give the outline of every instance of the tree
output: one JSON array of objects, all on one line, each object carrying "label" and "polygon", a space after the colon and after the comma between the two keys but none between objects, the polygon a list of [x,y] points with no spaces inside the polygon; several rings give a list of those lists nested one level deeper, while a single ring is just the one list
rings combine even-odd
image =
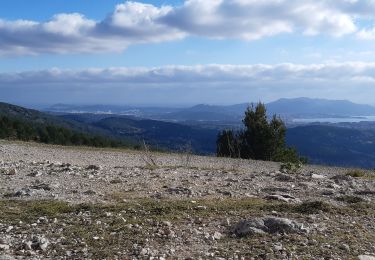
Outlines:
[{"label": "tree", "polygon": [[239,139],[236,135],[236,133],[232,130],[224,130],[218,135],[217,144],[217,156],[220,157],[226,157],[239,158],[240,156],[240,148]]},{"label": "tree", "polygon": [[224,131],[219,134],[217,141],[217,156],[238,157],[246,159],[250,159],[272,161],[289,161],[296,162],[300,160],[296,150],[292,148],[287,147],[285,141],[286,127],[281,118],[274,115],[271,120],[268,120],[265,105],[262,103],[258,103],[254,108],[254,104],[246,110],[244,120],[243,118],[244,129],[235,134],[233,131]]}]

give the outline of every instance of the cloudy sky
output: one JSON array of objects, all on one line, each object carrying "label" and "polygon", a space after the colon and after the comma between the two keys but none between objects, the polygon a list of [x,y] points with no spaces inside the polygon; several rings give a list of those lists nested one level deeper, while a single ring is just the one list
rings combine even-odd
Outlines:
[{"label": "cloudy sky", "polygon": [[56,103],[83,104],[188,105],[200,103],[219,104],[229,104],[262,100],[266,102],[282,97],[298,97],[302,96],[335,99],[347,99],[361,103],[375,104],[375,6],[375,0],[169,0],[154,1],[78,0],[72,1],[60,0],[2,0],[0,4],[0,101],[26,105],[47,105]]}]

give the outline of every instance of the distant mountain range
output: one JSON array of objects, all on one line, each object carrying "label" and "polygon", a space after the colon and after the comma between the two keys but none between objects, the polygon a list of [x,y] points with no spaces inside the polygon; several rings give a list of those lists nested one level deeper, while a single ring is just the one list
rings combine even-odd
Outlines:
[{"label": "distant mountain range", "polygon": [[368,105],[358,104],[345,100],[333,100],[321,99],[299,98],[293,99],[280,99],[274,102],[268,103],[267,106],[268,112],[274,114],[274,113],[284,115],[301,116],[313,116],[317,115],[326,116],[364,116],[375,115],[375,107]]},{"label": "distant mountain range", "polygon": [[[183,149],[190,143],[192,148],[197,154],[214,154],[216,149],[216,140],[218,132],[224,128],[235,128],[240,126],[240,120],[248,104],[243,104],[231,106],[219,106],[199,105],[184,109],[177,109],[159,108],[154,111],[150,108],[140,110],[142,115],[146,114],[156,118],[169,118],[168,121],[144,118],[138,115],[118,115],[114,113],[99,113],[97,109],[105,110],[108,106],[90,106],[91,113],[83,109],[78,113],[58,111],[62,109],[57,109],[51,114],[41,112],[7,104],[0,102],[0,115],[5,115],[31,122],[36,122],[43,124],[61,126],[78,131],[91,134],[98,134],[119,140],[138,143],[143,140],[152,145],[163,149],[177,151]],[[287,128],[287,144],[297,148],[301,155],[308,157],[311,163],[341,166],[348,166],[370,168],[375,168],[375,122],[364,122],[360,123],[316,124]],[[374,108],[370,106],[360,105],[345,101],[332,101],[301,98],[302,99],[283,99],[267,104],[269,112],[284,115],[288,114],[305,115],[323,115],[326,110],[330,113],[334,113],[338,116],[346,116],[373,115]],[[237,121],[233,120],[230,115],[238,114]],[[59,106],[67,110],[68,106]],[[214,121],[211,115],[217,115]],[[203,121],[209,118],[213,121]],[[221,121],[223,117],[226,122]],[[352,108],[351,112],[347,108]]]},{"label": "distant mountain range", "polygon": [[[121,115],[128,115],[143,118],[172,121],[204,121],[213,122],[217,121],[226,122],[238,122],[243,118],[244,112],[251,103],[240,104],[227,106],[209,105],[202,104],[187,108],[179,108],[141,107],[101,105],[83,106],[56,105],[46,109],[46,111],[53,112],[76,113],[116,114]],[[266,104],[267,110],[270,115],[276,114],[285,118],[339,117],[364,116],[375,115],[375,107],[368,105],[358,104],[344,100],[330,100],[322,99],[300,98],[288,99],[284,98]]]}]

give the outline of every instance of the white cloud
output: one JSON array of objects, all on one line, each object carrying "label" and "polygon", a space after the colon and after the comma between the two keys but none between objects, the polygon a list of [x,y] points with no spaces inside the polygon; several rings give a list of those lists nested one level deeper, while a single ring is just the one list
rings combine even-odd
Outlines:
[{"label": "white cloud", "polygon": [[158,6],[136,2],[125,2],[116,6],[113,12],[101,21],[94,21],[81,14],[57,14],[49,21],[43,22],[19,20],[13,21],[0,20],[0,55],[12,54],[72,53],[115,52],[123,51],[132,44],[161,42],[179,39],[190,36],[196,36],[213,39],[230,39],[253,40],[285,33],[291,33],[307,35],[327,34],[336,37],[354,33],[359,30],[359,36],[363,38],[370,38],[371,31],[365,31],[358,27],[357,19],[375,19],[375,0],[224,0],[186,0],[182,6]]},{"label": "white cloud", "polygon": [[255,84],[260,84],[266,81],[282,81],[289,82],[296,81],[300,82],[314,80],[327,82],[332,81],[339,82],[354,81],[359,77],[372,78],[375,82],[375,63],[351,62],[345,63],[334,63],[306,65],[287,63],[272,65],[261,64],[249,65],[230,65],[220,64],[185,66],[177,66],[179,65],[156,67],[151,68],[141,67],[128,68],[126,67],[116,67],[104,69],[95,68],[80,70],[63,70],[56,68],[48,70],[30,71],[15,73],[0,73],[0,87],[10,83],[18,84],[23,83],[41,84],[58,83],[66,84],[66,82],[79,83],[93,82],[98,83],[141,84],[147,83],[158,84],[175,83],[177,84],[186,82],[191,83],[239,82]]},{"label": "white cloud", "polygon": [[76,13],[71,14],[59,14],[54,16],[52,20],[43,24],[41,29],[48,33],[55,34],[60,34],[66,36],[78,36],[87,33],[95,27],[95,21],[90,20],[86,19],[83,15]]},{"label": "white cloud", "polygon": [[126,3],[117,5],[113,14],[109,18],[112,24],[112,25],[125,28],[132,28],[135,26],[153,26],[155,25],[154,21],[159,18],[165,15],[170,11],[171,11],[172,7],[168,6],[158,8],[152,5],[147,4],[143,4],[135,2],[128,2]]},{"label": "white cloud", "polygon": [[364,29],[358,32],[357,37],[358,35],[358,38],[366,40],[374,40],[375,38],[375,26],[374,28],[368,29]]},{"label": "white cloud", "polygon": [[372,20],[375,16],[375,1],[373,0],[325,0],[325,4],[329,6],[330,8],[334,8],[339,10],[342,12],[358,17],[367,18],[372,18]]},{"label": "white cloud", "polygon": [[107,52],[117,52],[122,51],[132,44],[152,42],[156,42],[179,39],[184,37],[185,33],[156,21],[159,17],[165,15],[172,7],[165,7],[157,8],[152,5],[130,2],[125,3],[117,5],[114,12],[102,21],[97,21],[91,20],[80,14],[75,13],[71,14],[57,14],[51,20],[44,23],[40,22],[20,20],[12,21],[0,20],[0,54],[22,55],[27,54],[54,53],[84,53]]},{"label": "white cloud", "polygon": [[221,39],[232,38],[248,40],[253,40],[282,33],[301,32],[305,34],[312,35],[323,33],[338,36],[354,32],[356,28],[350,16],[340,11],[329,6],[322,1],[278,0],[261,1],[247,0],[217,0],[213,1],[195,0],[188,0],[182,7],[176,8],[164,18],[166,22],[192,34],[205,37]]},{"label": "white cloud", "polygon": [[89,20],[79,14],[60,14],[53,17],[53,19],[45,23],[41,23],[30,21],[19,20],[12,22],[4,21],[0,21],[0,36],[2,40],[0,42],[0,54],[16,54],[20,55],[27,54],[52,53],[88,52],[103,49],[108,44],[108,40],[90,36],[95,28],[95,21]]},{"label": "white cloud", "polygon": [[373,102],[372,98],[375,94],[373,87],[375,80],[375,63],[330,63],[312,65],[286,64],[268,65],[264,64],[248,65],[208,65],[186,66],[170,66],[150,68],[121,68],[70,70],[55,69],[14,73],[0,73],[0,100],[23,102],[41,102],[47,100],[53,103],[80,103],[92,102],[103,103],[167,103],[234,103],[261,100],[269,100],[282,97],[303,96],[350,99],[361,102]]},{"label": "white cloud", "polygon": [[160,23],[159,19],[169,13],[173,8],[169,6],[163,6],[159,8],[152,5],[134,2],[124,2],[126,3],[117,5],[114,12],[107,17],[104,21],[98,23],[96,30],[97,36],[101,36],[111,38],[115,41],[122,39],[126,39],[131,44],[149,42],[156,42],[179,39],[184,37],[187,34],[167,24]]}]

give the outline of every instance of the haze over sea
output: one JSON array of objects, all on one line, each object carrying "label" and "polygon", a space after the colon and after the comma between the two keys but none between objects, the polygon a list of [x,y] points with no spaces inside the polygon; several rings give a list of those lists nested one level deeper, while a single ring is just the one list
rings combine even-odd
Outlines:
[{"label": "haze over sea", "polygon": [[292,119],[292,122],[297,123],[312,123],[316,122],[327,123],[350,123],[369,122],[374,122],[375,120],[375,116],[357,116],[355,117],[333,117],[323,118],[325,117],[319,118],[296,118]]}]

